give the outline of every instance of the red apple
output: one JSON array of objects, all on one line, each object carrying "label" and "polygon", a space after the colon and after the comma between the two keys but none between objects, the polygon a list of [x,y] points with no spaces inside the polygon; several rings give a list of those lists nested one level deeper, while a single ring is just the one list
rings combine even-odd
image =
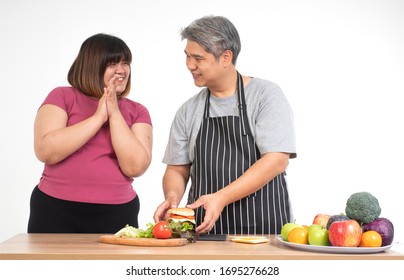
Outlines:
[{"label": "red apple", "polygon": [[312,223],[312,224],[316,224],[321,226],[325,228],[326,228],[328,221],[329,220],[331,216],[327,214],[317,214],[314,219]]},{"label": "red apple", "polygon": [[357,247],[361,240],[362,231],[361,227],[357,221],[352,219],[350,220],[340,221],[336,221],[331,224],[329,228],[329,239],[332,246],[349,247]]}]

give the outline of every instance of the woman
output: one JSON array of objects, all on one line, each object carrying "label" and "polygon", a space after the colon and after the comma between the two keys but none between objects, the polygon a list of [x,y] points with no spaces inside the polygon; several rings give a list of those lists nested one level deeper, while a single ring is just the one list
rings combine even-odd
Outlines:
[{"label": "woman", "polygon": [[55,233],[114,233],[127,224],[138,226],[139,199],[132,185],[133,177],[141,176],[150,165],[152,156],[152,124],[148,110],[142,105],[126,98],[130,90],[130,81],[132,54],[125,42],[114,36],[103,34],[96,34],[84,41],[79,52],[68,73],[69,87],[58,87],[51,91],[38,110],[34,126],[34,147],[37,158],[45,164],[43,173],[31,196],[28,233],[50,232]]}]

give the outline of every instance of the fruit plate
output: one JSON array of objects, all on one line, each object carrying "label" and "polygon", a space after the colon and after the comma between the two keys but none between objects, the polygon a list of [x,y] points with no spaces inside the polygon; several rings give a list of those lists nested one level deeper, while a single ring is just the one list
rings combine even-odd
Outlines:
[{"label": "fruit plate", "polygon": [[328,246],[324,246],[310,245],[293,243],[284,241],[280,235],[277,235],[276,238],[279,242],[288,246],[296,249],[314,252],[325,253],[330,253],[353,254],[362,254],[379,253],[387,250],[391,248],[393,244],[387,246],[379,247],[346,247]]}]

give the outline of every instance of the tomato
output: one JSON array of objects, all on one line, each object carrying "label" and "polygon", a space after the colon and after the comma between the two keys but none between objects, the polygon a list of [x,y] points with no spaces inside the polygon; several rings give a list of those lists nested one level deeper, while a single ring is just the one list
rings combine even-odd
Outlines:
[{"label": "tomato", "polygon": [[172,236],[172,232],[167,221],[161,221],[157,223],[156,223],[153,228],[152,231],[153,237],[157,239],[167,239],[171,237]]},{"label": "tomato", "polygon": [[194,220],[195,217],[193,216],[185,216],[181,215],[171,214],[169,218],[176,219],[185,219]]}]

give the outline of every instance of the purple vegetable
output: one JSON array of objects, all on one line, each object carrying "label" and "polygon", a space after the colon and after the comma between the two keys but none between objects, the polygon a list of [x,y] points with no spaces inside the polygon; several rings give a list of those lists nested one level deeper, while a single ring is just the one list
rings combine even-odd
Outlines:
[{"label": "purple vegetable", "polygon": [[382,239],[382,245],[380,246],[385,246],[389,245],[393,242],[394,234],[394,227],[392,222],[386,218],[378,218],[373,221],[369,223],[364,223],[362,226],[362,231],[365,232],[371,230],[373,230],[377,232],[381,235]]},{"label": "purple vegetable", "polygon": [[338,221],[342,221],[351,219],[347,216],[343,214],[335,214],[337,215],[332,215],[329,219],[326,226],[326,229],[329,229],[330,226],[333,222]]}]

